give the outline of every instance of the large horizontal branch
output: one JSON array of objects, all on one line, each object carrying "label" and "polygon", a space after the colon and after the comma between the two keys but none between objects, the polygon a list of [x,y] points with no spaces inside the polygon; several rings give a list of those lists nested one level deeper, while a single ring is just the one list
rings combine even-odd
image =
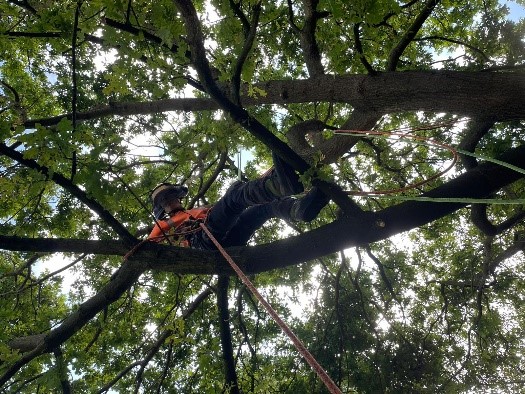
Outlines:
[{"label": "large horizontal branch", "polygon": [[[150,268],[156,265],[159,258],[165,264],[175,264],[184,274],[208,274],[229,272],[226,264],[218,263],[218,254],[210,252],[173,246],[160,245],[153,242],[142,244],[129,258],[130,261],[135,261],[141,264],[145,264]],[[115,240],[96,240],[53,238],[31,238],[0,235],[0,249],[15,251],[46,251],[50,253],[83,253],[90,254],[123,256],[131,250],[124,242]]]},{"label": "large horizontal branch", "polygon": [[[382,73],[372,76],[367,75],[323,76],[302,80],[276,80],[254,85],[265,94],[249,95],[247,86],[242,87],[241,98],[244,107],[268,104],[283,104],[313,102],[332,102],[347,103],[359,109],[381,113],[390,113],[406,111],[423,111],[446,112],[461,115],[472,116],[481,115],[499,120],[518,119],[525,119],[525,107],[523,103],[523,92],[525,88],[525,73],[518,73],[434,71],[430,72],[402,72]],[[126,116],[142,114],[152,114],[173,111],[183,111],[190,112],[221,109],[219,104],[212,98],[176,98],[145,102],[116,102],[87,111],[77,113],[77,121],[89,120],[109,116]],[[53,117],[28,120],[24,125],[29,129],[38,124],[45,126],[55,125],[65,117],[71,118],[71,114],[65,114]]]},{"label": "large horizontal branch", "polygon": [[[236,261],[247,273],[258,273],[294,265],[330,254],[349,247],[371,243],[426,224],[443,217],[465,206],[465,203],[417,201],[409,201],[372,213],[367,213],[356,219],[345,218],[300,235],[260,246],[233,248],[228,249]],[[146,243],[129,260],[145,265],[148,269],[175,272],[181,274],[223,274],[232,272],[218,253]],[[473,169],[423,195],[432,198],[483,198],[522,177],[520,173],[492,163],[483,163]],[[124,243],[117,241],[99,241],[52,239],[37,239],[0,236],[0,248],[8,250],[43,252],[78,252],[109,255],[124,255],[128,250]],[[525,169],[525,145],[511,150],[497,159]]]}]

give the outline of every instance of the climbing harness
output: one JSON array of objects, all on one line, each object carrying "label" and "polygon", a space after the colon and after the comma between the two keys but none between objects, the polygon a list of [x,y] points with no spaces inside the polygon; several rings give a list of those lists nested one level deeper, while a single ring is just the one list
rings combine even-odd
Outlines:
[{"label": "climbing harness", "polygon": [[177,212],[165,220],[157,220],[153,229],[147,239],[151,241],[158,242],[172,238],[177,239],[182,239],[180,245],[185,247],[189,246],[186,236],[201,230],[198,223],[206,222],[211,208],[205,208],[203,209],[196,209],[180,211]]},{"label": "climbing harness", "polygon": [[263,306],[273,319],[292,342],[296,348],[310,366],[323,382],[331,394],[342,394],[342,392],[339,388],[304,345],[300,340],[280,317],[277,313],[258,291],[252,283],[233,260],[205,225],[204,223],[199,223],[200,227],[208,236],[244,284]]}]

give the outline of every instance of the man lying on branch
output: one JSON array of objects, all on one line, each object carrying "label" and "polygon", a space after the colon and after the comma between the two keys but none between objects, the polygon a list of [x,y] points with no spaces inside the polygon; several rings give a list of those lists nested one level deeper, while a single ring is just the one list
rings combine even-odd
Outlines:
[{"label": "man lying on branch", "polygon": [[238,246],[245,245],[255,232],[270,218],[279,218],[294,222],[300,221],[309,222],[316,217],[329,200],[316,186],[299,199],[291,197],[305,191],[296,172],[285,162],[273,153],[274,168],[266,175],[261,178],[246,182],[238,181],[233,184],[212,208],[196,208],[185,210],[180,200],[188,194],[187,186],[164,183],[157,186],[151,194],[154,215],[157,222],[149,236],[150,240],[158,242],[166,240],[173,244],[207,250],[216,249],[211,240],[200,227],[198,223],[203,222],[223,247]]}]

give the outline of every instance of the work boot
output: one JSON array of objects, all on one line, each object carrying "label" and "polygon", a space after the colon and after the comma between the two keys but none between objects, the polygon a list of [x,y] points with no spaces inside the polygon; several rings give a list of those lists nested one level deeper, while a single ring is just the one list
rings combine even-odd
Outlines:
[{"label": "work boot", "polygon": [[323,207],[326,206],[330,199],[325,196],[318,188],[314,187],[302,198],[297,199],[289,197],[279,200],[277,200],[271,204],[272,216],[295,222],[309,222],[316,218]]},{"label": "work boot", "polygon": [[280,158],[276,154],[272,153],[272,157],[274,166],[270,174],[265,181],[265,189],[275,196],[278,197],[283,197],[302,193],[304,189],[295,170]]},{"label": "work boot", "polygon": [[316,218],[323,207],[327,205],[330,199],[319,189],[317,187],[313,187],[306,195],[301,198],[296,200],[293,204],[290,209],[290,216],[292,220],[305,222],[309,222]]}]

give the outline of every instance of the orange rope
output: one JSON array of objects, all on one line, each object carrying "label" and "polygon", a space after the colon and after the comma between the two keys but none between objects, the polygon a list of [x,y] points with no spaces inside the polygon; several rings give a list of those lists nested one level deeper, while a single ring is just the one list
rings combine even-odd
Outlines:
[{"label": "orange rope", "polygon": [[145,243],[150,240],[148,239],[144,239],[131,248],[124,256],[123,258],[123,262],[124,262],[129,259],[132,255],[134,255],[139,248]]},{"label": "orange rope", "polygon": [[199,225],[208,236],[242,281],[263,306],[282,330],[289,338],[293,343],[296,348],[310,366],[323,382],[331,394],[342,394],[342,393],[338,386],[333,381],[308,350],[307,350],[305,346],[280,317],[267,301],[262,296],[251,282],[220,244],[203,223]]},{"label": "orange rope", "polygon": [[443,175],[454,167],[458,159],[458,154],[454,147],[434,140],[429,138],[410,134],[390,131],[353,130],[336,130],[334,134],[347,134],[351,135],[360,134],[368,135],[395,136],[412,139],[416,141],[422,141],[427,144],[435,146],[439,148],[447,150],[452,153],[452,161],[449,166],[428,178],[401,188],[387,190],[359,191],[349,191],[348,194],[355,195],[375,195],[400,193],[406,191],[419,187]]}]

